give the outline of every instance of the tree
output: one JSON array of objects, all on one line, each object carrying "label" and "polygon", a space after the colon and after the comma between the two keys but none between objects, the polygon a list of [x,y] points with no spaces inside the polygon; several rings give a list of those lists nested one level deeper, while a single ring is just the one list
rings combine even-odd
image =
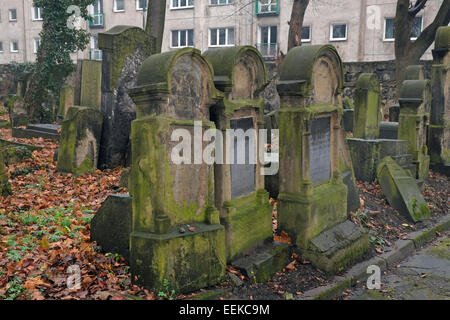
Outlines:
[{"label": "tree", "polygon": [[422,56],[434,41],[437,29],[441,26],[448,25],[450,21],[450,0],[443,0],[439,10],[433,22],[426,28],[422,32],[416,40],[411,40],[412,29],[416,15],[425,8],[428,0],[398,0],[395,19],[395,46],[396,68],[397,90],[398,91],[405,78],[406,68],[410,65],[417,64]]},{"label": "tree", "polygon": [[43,107],[43,104],[48,101],[51,95],[58,97],[60,90],[63,85],[66,78],[76,69],[69,54],[84,50],[89,42],[89,32],[73,25],[73,21],[74,17],[79,17],[86,20],[89,19],[87,8],[95,0],[34,0],[33,5],[37,8],[41,8],[43,23],[40,35],[41,42],[38,50],[35,70],[31,78],[29,87],[26,94],[25,99],[28,105],[31,122],[51,121],[53,116],[49,117],[49,110]]},{"label": "tree", "polygon": [[288,51],[294,47],[301,46],[301,36],[303,23],[306,10],[309,4],[310,0],[294,0],[291,16],[289,23],[288,47]]}]

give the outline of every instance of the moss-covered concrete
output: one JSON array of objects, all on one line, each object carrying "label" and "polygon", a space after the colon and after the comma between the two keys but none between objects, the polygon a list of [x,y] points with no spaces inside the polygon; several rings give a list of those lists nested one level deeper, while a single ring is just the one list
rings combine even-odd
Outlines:
[{"label": "moss-covered concrete", "polygon": [[266,241],[272,239],[272,208],[268,200],[269,198],[268,192],[264,190],[259,190],[249,195],[232,200],[226,201],[223,206],[226,212],[221,220],[221,224],[225,226],[226,232],[227,262],[231,261],[240,255],[246,254],[256,247],[261,245]]},{"label": "moss-covered concrete", "polygon": [[99,110],[101,109],[101,99],[102,77],[102,62],[94,60],[83,60],[82,63],[81,93],[80,104],[83,106],[90,107]]},{"label": "moss-covered concrete", "polygon": [[6,146],[3,151],[3,158],[4,162],[8,165],[16,163],[32,158],[32,151],[24,146],[16,145],[11,145],[13,144]]},{"label": "moss-covered concrete", "polygon": [[29,113],[28,107],[23,97],[19,96],[13,96],[8,100],[7,107],[9,111],[10,118],[12,126],[14,127],[25,126],[30,122]]},{"label": "moss-covered concrete", "polygon": [[380,86],[378,78],[375,74],[362,73],[356,82],[355,99],[354,126],[353,131],[353,135],[355,138],[368,139],[377,139],[379,136],[380,110],[381,101]]},{"label": "moss-covered concrete", "polygon": [[57,170],[61,172],[80,174],[96,170],[96,166],[103,120],[103,116],[99,110],[92,108],[78,106],[70,108],[65,119],[62,124],[59,150],[58,157]]},{"label": "moss-covered concrete", "polygon": [[226,263],[225,254],[225,231],[222,225],[191,224],[196,228],[194,232],[179,233],[178,228],[174,228],[166,234],[156,234],[137,232],[132,232],[130,241],[131,255],[131,272],[136,284],[144,286],[153,292],[165,291],[164,280],[168,281],[169,290],[175,290],[176,294],[189,292],[213,285],[224,279]]}]

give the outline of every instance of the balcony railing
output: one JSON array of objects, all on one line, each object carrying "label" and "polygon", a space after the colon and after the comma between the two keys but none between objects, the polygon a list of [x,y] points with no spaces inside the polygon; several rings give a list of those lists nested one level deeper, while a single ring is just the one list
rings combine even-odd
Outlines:
[{"label": "balcony railing", "polygon": [[102,59],[102,50],[96,49],[92,49],[90,50],[89,59],[92,60],[96,60],[101,61]]},{"label": "balcony railing", "polygon": [[90,18],[89,25],[90,27],[94,27],[103,26],[104,24],[104,14],[102,13],[91,14],[91,20]]},{"label": "balcony railing", "polygon": [[261,53],[263,57],[267,60],[273,60],[277,59],[279,52],[279,47],[277,43],[258,43],[256,46],[257,48]]},{"label": "balcony railing", "polygon": [[260,16],[269,15],[278,15],[279,11],[278,0],[257,0],[255,4],[255,11],[256,15]]}]

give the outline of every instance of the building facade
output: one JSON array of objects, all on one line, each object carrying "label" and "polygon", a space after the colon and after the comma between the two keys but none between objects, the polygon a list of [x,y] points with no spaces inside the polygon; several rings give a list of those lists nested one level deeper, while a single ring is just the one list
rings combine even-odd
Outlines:
[{"label": "building facade", "polygon": [[[166,51],[188,46],[194,46],[203,52],[214,47],[241,45],[249,45],[256,46],[267,60],[275,59],[280,51],[287,53],[287,39],[293,0],[167,0],[165,28],[162,51]],[[311,0],[305,16],[302,40],[304,45],[329,43],[334,45],[345,62],[394,60],[394,19],[397,0]],[[34,62],[39,44],[39,33],[42,27],[41,10],[33,7],[33,0],[0,0],[0,64],[12,62]],[[95,4],[89,8],[92,20],[81,25],[91,33],[91,42],[88,49],[73,55],[73,59],[102,59],[97,44],[97,35],[117,25],[145,26],[146,8],[147,0],[96,0]],[[432,22],[443,0],[429,0],[427,6],[416,18],[412,38],[417,37],[423,29]],[[431,48],[422,59],[431,60]]]}]

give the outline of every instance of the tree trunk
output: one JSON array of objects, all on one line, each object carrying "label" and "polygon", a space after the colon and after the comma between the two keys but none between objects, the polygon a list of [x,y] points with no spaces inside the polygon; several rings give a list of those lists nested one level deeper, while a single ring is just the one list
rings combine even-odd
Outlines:
[{"label": "tree trunk", "polygon": [[293,48],[301,45],[301,35],[302,27],[306,10],[309,4],[310,0],[294,0],[291,17],[289,24],[288,47],[288,51]]}]

